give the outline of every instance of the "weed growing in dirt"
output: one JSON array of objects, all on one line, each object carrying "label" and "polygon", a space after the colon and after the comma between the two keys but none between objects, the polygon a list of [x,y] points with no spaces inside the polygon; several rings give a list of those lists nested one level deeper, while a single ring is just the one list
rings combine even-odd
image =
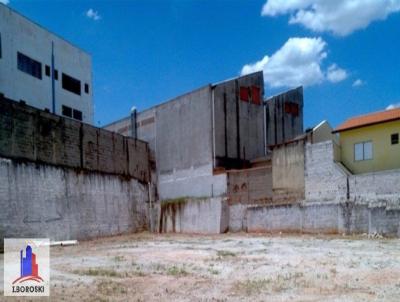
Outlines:
[{"label": "weed growing in dirt", "polygon": [[115,282],[108,280],[102,280],[97,284],[97,288],[98,292],[104,295],[108,296],[122,294],[127,294],[127,289],[123,284]]},{"label": "weed growing in dirt", "polygon": [[188,272],[182,267],[180,268],[176,266],[171,266],[173,267],[169,267],[166,272],[168,274],[166,275],[177,276],[184,276],[188,275]]},{"label": "weed growing in dirt", "polygon": [[222,257],[234,257],[238,256],[233,252],[224,250],[218,250],[217,252],[217,256]]},{"label": "weed growing in dirt", "polygon": [[114,259],[115,262],[120,262],[125,261],[125,257],[123,256],[115,256]]},{"label": "weed growing in dirt", "polygon": [[114,277],[121,278],[126,277],[126,274],[123,274],[111,269],[99,268],[88,268],[90,269],[86,269],[74,270],[73,272],[74,274],[92,276],[97,276]]}]

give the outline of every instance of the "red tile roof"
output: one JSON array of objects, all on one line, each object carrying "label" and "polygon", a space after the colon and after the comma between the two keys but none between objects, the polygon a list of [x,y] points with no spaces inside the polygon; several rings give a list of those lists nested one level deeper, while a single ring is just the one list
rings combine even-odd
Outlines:
[{"label": "red tile roof", "polygon": [[396,120],[400,119],[400,108],[394,108],[396,109],[387,110],[368,114],[351,118],[347,120],[336,128],[333,132],[340,132],[353,129],[367,126],[382,123]]}]

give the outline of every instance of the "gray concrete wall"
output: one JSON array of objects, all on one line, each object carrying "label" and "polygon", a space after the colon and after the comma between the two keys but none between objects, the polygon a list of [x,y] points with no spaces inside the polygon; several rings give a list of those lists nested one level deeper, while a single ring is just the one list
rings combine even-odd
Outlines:
[{"label": "gray concrete wall", "polygon": [[[264,125],[262,101],[264,92],[263,80],[263,76],[262,72],[256,73],[219,83],[213,86],[215,133],[215,146],[216,166],[226,167],[238,165],[241,160],[251,160],[260,157],[264,155]],[[259,89],[260,99],[259,105],[250,96],[248,102],[240,98],[240,89],[247,89],[250,95],[253,88]]]},{"label": "gray concrete wall", "polygon": [[226,192],[226,184],[223,183],[223,177],[213,177],[212,156],[212,125],[211,92],[210,86],[206,86],[190,93],[181,96],[173,100],[160,105],[156,107],[156,162],[158,178],[158,187],[160,200],[186,196],[188,197],[217,196]]},{"label": "gray concrete wall", "polygon": [[49,238],[53,240],[80,239],[86,239],[142,230],[148,228],[147,207],[148,194],[146,185],[141,184],[135,179],[127,179],[108,174],[78,172],[72,169],[32,163],[22,163],[8,159],[0,158],[0,232],[6,237],[26,237]]},{"label": "gray concrete wall", "polygon": [[270,165],[261,167],[238,170],[231,170],[227,171],[227,176],[229,204],[231,205],[240,204],[264,204],[271,203],[273,198],[272,185],[272,170]]},{"label": "gray concrete wall", "polygon": [[149,153],[147,143],[122,136],[112,132],[48,113],[29,106],[0,97],[0,156],[14,159],[31,161],[72,168],[127,176],[136,178],[147,183],[150,179],[149,166]]},{"label": "gray concrete wall", "polygon": [[322,203],[285,205],[277,206],[260,206],[247,209],[247,228],[249,232],[290,232],[343,234],[341,233],[366,233],[371,234],[378,233],[387,236],[395,236],[400,237],[400,209],[389,209],[383,206],[371,207],[365,204],[357,204],[324,202]]},{"label": "gray concrete wall", "polygon": [[177,201],[170,201],[161,205],[159,229],[162,233],[174,232],[179,233],[191,233],[214,234],[225,233],[228,229],[229,211],[226,199],[221,197],[215,198],[190,198]]},{"label": "gray concrete wall", "polygon": [[[92,96],[92,62],[89,54],[12,10],[10,7],[0,4],[0,22],[2,46],[2,57],[0,61],[0,92],[7,97],[18,101],[22,99],[30,105],[43,110],[47,108],[52,111],[52,78],[45,75],[45,65],[51,66],[52,50],[52,43],[54,43],[55,68],[58,72],[58,80],[55,80],[56,114],[62,115],[62,104],[83,112],[83,121],[92,124],[94,114]],[[42,64],[42,79],[39,79],[19,70],[17,62],[17,52],[21,52]],[[81,81],[81,95],[74,94],[62,88],[62,72]],[[84,83],[89,84],[89,93],[84,92]]]},{"label": "gray concrete wall", "polygon": [[[290,140],[303,133],[303,88],[299,87],[268,99],[266,102],[266,124],[267,128],[266,135],[266,142],[267,146],[281,144]],[[298,110],[293,110],[294,106],[298,108]]]},{"label": "gray concrete wall", "polygon": [[305,186],[304,171],[305,159],[304,157],[305,143],[302,139],[289,144],[275,146],[272,151],[272,181],[273,199],[274,203],[286,203],[299,201],[304,199]]}]

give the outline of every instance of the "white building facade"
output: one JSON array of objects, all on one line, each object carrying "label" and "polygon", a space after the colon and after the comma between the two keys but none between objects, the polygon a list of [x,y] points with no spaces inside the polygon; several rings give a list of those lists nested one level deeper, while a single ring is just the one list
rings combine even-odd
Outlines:
[{"label": "white building facade", "polygon": [[7,6],[0,3],[0,93],[7,98],[17,101],[23,101],[30,105],[43,110],[47,108],[50,112],[92,124],[93,120],[92,67],[91,58],[89,54],[17,13]]}]

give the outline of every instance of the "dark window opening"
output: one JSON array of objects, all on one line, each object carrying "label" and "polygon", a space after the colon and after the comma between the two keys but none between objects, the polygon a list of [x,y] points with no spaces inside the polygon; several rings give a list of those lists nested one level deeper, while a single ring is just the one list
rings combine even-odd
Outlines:
[{"label": "dark window opening", "polygon": [[82,121],[82,112],[78,110],[74,109],[73,112],[73,118],[77,120]]},{"label": "dark window opening", "polygon": [[18,69],[39,79],[42,79],[42,67],[41,63],[19,52],[17,54]]},{"label": "dark window opening", "polygon": [[88,95],[89,91],[89,86],[86,82],[85,84],[85,88],[83,89],[85,89],[85,93],[87,93]]},{"label": "dark window opening", "polygon": [[240,100],[247,102],[249,101],[249,91],[248,87],[240,87]]},{"label": "dark window opening", "polygon": [[394,145],[399,143],[399,134],[397,133],[395,134],[391,134],[391,144]]},{"label": "dark window opening", "polygon": [[81,82],[78,80],[70,76],[63,73],[62,74],[62,88],[73,93],[78,94],[76,95],[81,95]]},{"label": "dark window opening", "polygon": [[50,76],[50,66],[46,65],[45,68],[45,72],[46,76]]},{"label": "dark window opening", "polygon": [[54,79],[57,80],[58,80],[58,70],[54,69]]},{"label": "dark window opening", "polygon": [[72,108],[68,107],[69,106],[62,105],[62,115],[69,117],[72,117]]}]

